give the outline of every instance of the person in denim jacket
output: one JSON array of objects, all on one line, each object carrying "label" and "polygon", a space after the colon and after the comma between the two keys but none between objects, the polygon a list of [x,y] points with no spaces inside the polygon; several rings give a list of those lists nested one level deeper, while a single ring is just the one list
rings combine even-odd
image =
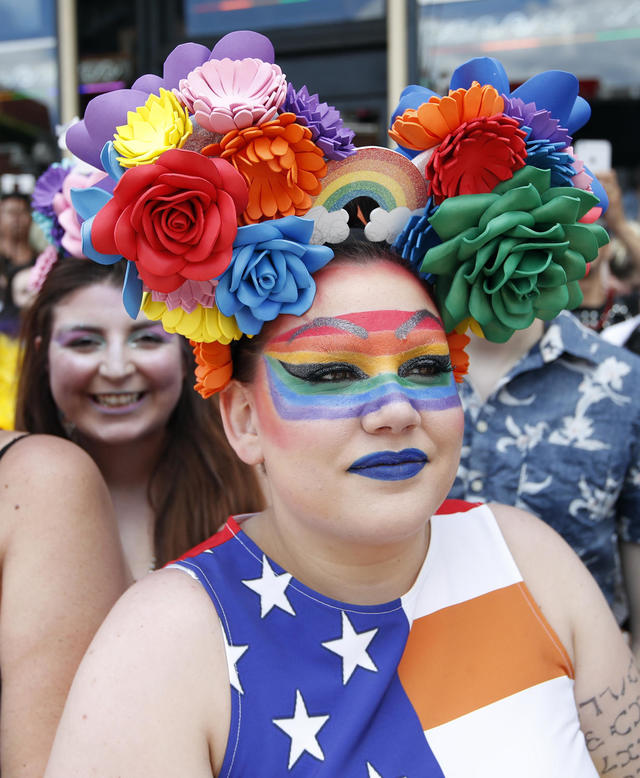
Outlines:
[{"label": "person in denim jacket", "polygon": [[570,313],[564,312],[545,326],[540,320],[502,345],[474,338],[469,346],[471,371],[459,389],[465,412],[465,433],[460,467],[450,496],[478,501],[498,501],[513,504],[536,514],[564,536],[590,570],[621,622],[625,617],[625,604],[616,600],[616,584],[622,581],[628,604],[634,638],[637,625],[636,608],[640,590],[633,582],[640,560],[640,454],[639,442],[640,404],[637,388],[640,377],[640,359],[629,351],[606,342],[578,323]]}]

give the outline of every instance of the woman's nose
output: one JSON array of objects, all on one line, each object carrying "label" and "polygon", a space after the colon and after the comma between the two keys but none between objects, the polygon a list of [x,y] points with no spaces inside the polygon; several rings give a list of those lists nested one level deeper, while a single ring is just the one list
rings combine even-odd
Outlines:
[{"label": "woman's nose", "polygon": [[104,377],[114,380],[125,378],[131,375],[135,372],[135,367],[126,348],[120,345],[113,345],[108,347],[100,364],[99,369],[99,374]]},{"label": "woman's nose", "polygon": [[361,423],[364,430],[372,435],[385,432],[396,434],[407,431],[419,426],[421,419],[420,413],[411,404],[408,397],[400,391],[396,391],[383,396],[376,402],[370,404],[368,408],[363,409],[361,417]]}]

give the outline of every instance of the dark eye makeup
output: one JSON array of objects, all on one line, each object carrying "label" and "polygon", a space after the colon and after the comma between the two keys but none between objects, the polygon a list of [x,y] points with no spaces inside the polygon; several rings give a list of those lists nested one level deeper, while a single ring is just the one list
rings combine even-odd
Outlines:
[{"label": "dark eye makeup", "polygon": [[369,377],[366,373],[359,368],[349,363],[343,362],[294,364],[280,361],[281,365],[290,375],[312,383],[333,382],[339,382],[363,380]]},{"label": "dark eye makeup", "polygon": [[411,379],[420,378],[434,378],[446,373],[450,373],[453,369],[449,354],[445,355],[425,355],[413,358],[404,363],[398,368],[398,376]]},{"label": "dark eye makeup", "polygon": [[[357,366],[347,362],[313,363],[296,364],[279,361],[282,367],[292,376],[311,383],[335,383],[365,380],[370,376]],[[403,363],[398,369],[398,376],[409,380],[418,381],[425,379],[430,380],[453,371],[449,355],[428,354],[410,359]]]}]

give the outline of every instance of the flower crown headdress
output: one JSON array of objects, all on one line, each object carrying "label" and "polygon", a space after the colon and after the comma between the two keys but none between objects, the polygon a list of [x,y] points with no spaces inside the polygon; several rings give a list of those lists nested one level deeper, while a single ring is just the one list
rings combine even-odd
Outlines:
[{"label": "flower crown headdress", "polygon": [[393,118],[390,133],[399,149],[355,148],[337,110],[303,88],[296,91],[276,64],[270,41],[258,33],[243,31],[224,36],[212,50],[194,43],[180,44],[166,59],[162,76],[143,75],[130,89],[104,94],[90,101],[83,120],[69,129],[66,144],[75,155],[105,172],[96,184],[70,193],[81,222],[82,252],[103,265],[128,260],[122,300],[132,317],[140,311],[191,340],[198,365],[196,390],[208,397],[231,380],[230,341],[256,334],[280,313],[304,314],[316,295],[313,274],[331,260],[334,251],[324,242],[338,243],[349,235],[347,202],[367,200],[365,237],[388,241],[433,284],[459,380],[466,369],[464,330],[470,325],[491,340],[505,341],[514,330],[529,326],[536,316],[547,320],[580,301],[577,282],[606,239],[605,230],[586,221],[606,206],[604,193],[571,152],[569,133],[586,122],[590,109],[577,93],[577,80],[569,74],[551,71],[535,77],[511,94],[503,67],[493,59],[471,60],[455,72],[448,96],[440,97],[422,87],[407,87]]}]

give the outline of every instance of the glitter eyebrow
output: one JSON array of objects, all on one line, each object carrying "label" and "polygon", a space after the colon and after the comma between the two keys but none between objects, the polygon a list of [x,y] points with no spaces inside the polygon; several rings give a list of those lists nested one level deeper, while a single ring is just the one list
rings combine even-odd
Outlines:
[{"label": "glitter eyebrow", "polygon": [[441,326],[443,326],[440,318],[427,310],[422,310],[415,313],[405,322],[395,330],[395,335],[397,339],[402,340],[406,339],[410,332],[418,326],[424,319],[431,319],[437,322]]},{"label": "glitter eyebrow", "polygon": [[323,327],[332,327],[346,332],[364,340],[368,339],[369,335],[366,329],[347,320],[335,317],[318,317],[294,331],[287,341],[288,343],[292,342],[295,338],[312,329]]}]

